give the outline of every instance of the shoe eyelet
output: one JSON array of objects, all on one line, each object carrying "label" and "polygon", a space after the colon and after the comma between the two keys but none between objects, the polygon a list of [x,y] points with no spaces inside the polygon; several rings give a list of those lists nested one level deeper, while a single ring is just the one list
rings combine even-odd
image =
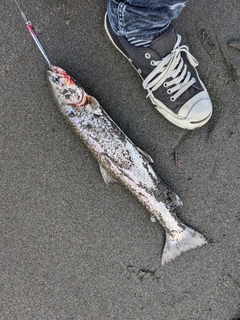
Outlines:
[{"label": "shoe eyelet", "polygon": [[151,57],[152,56],[148,53],[145,53],[145,57],[146,59],[150,59]]},{"label": "shoe eyelet", "polygon": [[167,82],[166,82],[162,85],[166,88],[168,87],[168,86]]},{"label": "shoe eyelet", "polygon": [[172,92],[169,88],[167,91],[168,94],[171,94]]},{"label": "shoe eyelet", "polygon": [[171,98],[170,96],[170,101],[173,102],[176,100],[173,96]]},{"label": "shoe eyelet", "polygon": [[151,66],[155,66],[155,61],[153,60],[150,61]]},{"label": "shoe eyelet", "polygon": [[141,69],[139,69],[137,70],[140,75],[142,71],[141,70]]}]

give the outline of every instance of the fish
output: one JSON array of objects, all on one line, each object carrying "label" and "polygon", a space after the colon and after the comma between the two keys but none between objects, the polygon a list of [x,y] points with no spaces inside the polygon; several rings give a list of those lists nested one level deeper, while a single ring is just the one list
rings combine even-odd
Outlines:
[{"label": "fish", "polygon": [[152,167],[152,158],[145,152],[136,146],[110,117],[93,96],[87,94],[83,88],[65,71],[59,67],[55,66],[51,66],[51,70],[47,70],[47,77],[55,99],[61,112],[70,123],[77,134],[88,148],[99,164],[102,175],[105,182],[109,183],[118,181],[134,195],[137,199],[149,212],[154,221],[159,222],[165,232],[165,242],[161,258],[161,264],[164,265],[177,257],[186,251],[205,245],[207,242],[206,238],[199,232],[193,229],[181,222],[176,213],[176,208],[183,204],[179,196],[171,190],[163,180],[157,175]]}]

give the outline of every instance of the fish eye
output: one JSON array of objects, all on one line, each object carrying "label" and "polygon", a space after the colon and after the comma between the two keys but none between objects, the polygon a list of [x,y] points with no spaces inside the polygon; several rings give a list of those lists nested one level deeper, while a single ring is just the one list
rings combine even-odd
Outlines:
[{"label": "fish eye", "polygon": [[53,82],[58,83],[59,81],[60,80],[56,77],[53,77],[52,80]]}]

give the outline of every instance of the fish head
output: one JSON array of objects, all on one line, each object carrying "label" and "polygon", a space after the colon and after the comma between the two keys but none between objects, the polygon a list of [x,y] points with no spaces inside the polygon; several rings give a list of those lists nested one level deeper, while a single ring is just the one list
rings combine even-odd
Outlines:
[{"label": "fish head", "polygon": [[55,97],[56,98],[58,103],[63,105],[80,106],[84,105],[86,100],[87,95],[83,89],[77,85],[71,76],[67,74],[64,70],[56,66],[51,66],[51,70],[49,70],[47,76]]}]

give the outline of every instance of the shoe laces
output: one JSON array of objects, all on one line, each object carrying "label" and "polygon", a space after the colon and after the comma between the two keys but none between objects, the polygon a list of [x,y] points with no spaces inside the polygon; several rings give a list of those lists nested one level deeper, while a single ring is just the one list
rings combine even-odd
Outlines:
[{"label": "shoe laces", "polygon": [[[171,95],[170,100],[174,101],[186,91],[190,87],[196,82],[196,80],[187,69],[187,66],[181,56],[181,52],[185,52],[188,59],[192,66],[195,67],[199,64],[195,57],[189,52],[189,48],[185,45],[179,46],[181,40],[181,36],[177,34],[177,40],[175,45],[171,53],[159,61],[151,60],[150,64],[157,67],[144,79],[142,86],[149,91],[147,97],[154,91],[158,89],[162,84],[167,90],[167,94]],[[169,81],[165,81],[170,78],[173,79]],[[170,94],[175,93],[172,95]]]}]

